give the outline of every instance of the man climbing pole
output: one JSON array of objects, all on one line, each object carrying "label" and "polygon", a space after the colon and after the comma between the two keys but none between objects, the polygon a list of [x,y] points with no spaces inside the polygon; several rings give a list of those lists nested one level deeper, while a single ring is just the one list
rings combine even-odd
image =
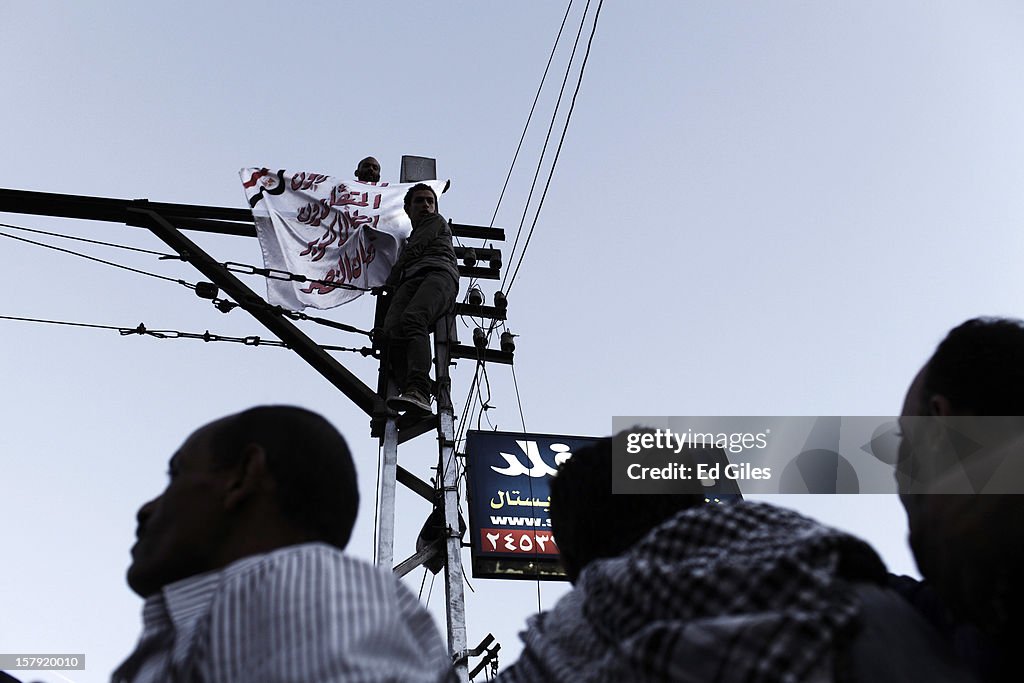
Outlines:
[{"label": "man climbing pole", "polygon": [[384,340],[390,345],[389,356],[392,374],[401,394],[388,400],[388,407],[397,411],[431,412],[429,375],[431,360],[429,334],[432,327],[452,307],[458,292],[459,276],[449,223],[437,212],[437,198],[433,188],[421,183],[410,188],[404,199],[404,208],[412,223],[413,229],[390,273],[387,284],[394,292],[383,326]]}]

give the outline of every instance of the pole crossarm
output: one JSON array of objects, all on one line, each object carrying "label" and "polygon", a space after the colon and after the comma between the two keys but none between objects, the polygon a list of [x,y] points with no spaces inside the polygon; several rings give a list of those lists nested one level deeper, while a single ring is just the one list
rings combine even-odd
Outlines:
[{"label": "pole crossarm", "polygon": [[418,567],[423,565],[443,551],[444,547],[442,538],[438,538],[435,542],[428,545],[394,567],[393,571],[396,576],[401,577],[406,575],[410,572]]},{"label": "pole crossarm", "polygon": [[128,208],[128,218],[146,226],[158,237],[188,261],[294,351],[366,413],[371,416],[386,413],[383,400],[359,379],[289,321],[271,309],[268,304],[198,246],[179,232],[170,221],[150,208]]},{"label": "pole crossarm", "polygon": [[481,239],[501,242],[505,240],[505,236],[504,229],[500,228],[479,226],[449,222],[453,235],[459,237],[470,239]]},{"label": "pole crossarm", "polygon": [[476,305],[465,303],[456,303],[455,308],[456,315],[477,318],[487,318],[497,320],[506,320],[507,309],[492,306]]},{"label": "pole crossarm", "polygon": [[[134,200],[30,191],[0,188],[0,212],[41,215],[135,224],[130,220],[128,209],[142,206],[174,221],[176,228],[250,237],[256,237],[253,215],[250,209],[155,202],[144,199]],[[504,229],[498,228],[450,223],[454,237],[504,241]],[[501,253],[496,250],[481,250],[477,253],[486,254],[485,260]]]},{"label": "pole crossarm", "polygon": [[412,491],[432,504],[435,503],[438,497],[436,489],[434,487],[399,465],[397,466],[396,475],[397,481],[405,486]]},{"label": "pole crossarm", "polygon": [[461,277],[492,280],[496,280],[500,278],[500,269],[496,268],[477,266],[472,267],[458,264],[457,268]]},{"label": "pole crossarm", "polygon": [[502,364],[513,364],[514,353],[486,348],[481,349],[474,346],[462,345],[455,344],[450,347],[450,353],[452,358],[461,358],[478,360]]},{"label": "pole crossarm", "polygon": [[129,212],[130,209],[146,208],[174,221],[178,228],[252,237],[256,236],[252,212],[247,209],[152,202],[146,199],[132,200],[27,191],[0,188],[0,211],[5,212],[73,218],[123,223],[140,227]]}]

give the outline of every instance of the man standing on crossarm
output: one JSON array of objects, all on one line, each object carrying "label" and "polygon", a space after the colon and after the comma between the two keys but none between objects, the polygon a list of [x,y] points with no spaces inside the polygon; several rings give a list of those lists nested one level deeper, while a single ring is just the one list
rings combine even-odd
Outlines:
[{"label": "man standing on crossarm", "polygon": [[387,402],[393,410],[430,413],[430,377],[431,353],[429,335],[432,326],[451,309],[457,295],[459,276],[450,227],[447,222],[437,211],[437,198],[433,188],[421,183],[413,186],[404,197],[404,208],[412,223],[413,228],[386,283],[394,292],[383,326],[385,341],[390,345],[389,356],[392,373],[401,393]]}]

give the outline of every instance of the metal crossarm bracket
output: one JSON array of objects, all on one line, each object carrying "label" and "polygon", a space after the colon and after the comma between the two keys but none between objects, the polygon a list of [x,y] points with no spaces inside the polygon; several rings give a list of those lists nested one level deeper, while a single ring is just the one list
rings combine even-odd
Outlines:
[{"label": "metal crossarm bracket", "polygon": [[481,305],[473,305],[466,303],[456,303],[455,310],[456,315],[477,318],[486,318],[498,320],[506,320],[507,309]]},{"label": "metal crossarm bracket", "polygon": [[437,501],[438,493],[435,488],[401,466],[397,465],[396,477],[398,482],[403,484],[412,491],[433,504]]},{"label": "metal crossarm bracket", "polygon": [[173,220],[178,228],[254,237],[256,233],[251,212],[247,209],[152,202],[145,199],[132,200],[16,190],[0,188],[0,211],[15,213],[52,216],[123,223],[137,225],[131,221],[128,212],[129,207],[145,208]]},{"label": "metal crossarm bracket", "polygon": [[500,278],[500,269],[480,266],[469,267],[464,265],[458,265],[458,271],[461,277],[492,280],[496,280]]},{"label": "metal crossarm bracket", "polygon": [[402,415],[403,419],[398,422],[398,443],[402,444],[414,438],[437,428],[438,424],[437,416],[433,415],[422,417]]},{"label": "metal crossarm bracket", "polygon": [[501,259],[501,251],[495,248],[479,247],[454,246],[455,255],[458,260],[462,260],[471,248],[476,254],[479,261],[489,261],[495,258]]},{"label": "metal crossarm bracket", "polygon": [[461,345],[453,345],[449,347],[451,358],[462,358],[496,363],[509,364],[513,364],[513,353],[505,352],[487,348],[483,349],[479,349],[473,346]]},{"label": "metal crossarm bracket", "polygon": [[455,237],[471,239],[481,239],[500,242],[505,241],[505,233],[503,229],[499,228],[460,224],[449,221],[452,232]]},{"label": "metal crossarm bracket", "polygon": [[443,542],[443,538],[438,538],[435,542],[428,545],[402,562],[395,566],[393,570],[396,576],[400,577],[404,576],[413,570],[429,561],[443,550],[444,546]]}]

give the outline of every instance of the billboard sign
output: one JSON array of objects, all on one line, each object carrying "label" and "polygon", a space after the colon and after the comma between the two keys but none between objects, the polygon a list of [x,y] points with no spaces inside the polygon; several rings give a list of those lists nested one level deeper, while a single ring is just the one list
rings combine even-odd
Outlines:
[{"label": "billboard sign", "polygon": [[571,457],[572,453],[596,442],[597,437],[588,437],[484,431],[468,431],[466,449],[473,576],[487,578],[564,580],[565,576],[559,564],[557,546],[552,535],[549,511],[550,499],[550,481],[560,463]]},{"label": "billboard sign", "polygon": [[[566,576],[559,562],[559,550],[552,533],[550,514],[550,483],[559,465],[578,451],[600,441],[594,437],[488,431],[468,431],[466,443],[466,456],[473,577],[484,578],[565,580]],[[733,482],[705,483],[705,502],[723,503],[742,498]],[[708,463],[729,463],[725,453],[718,448],[702,452],[698,459]],[[668,486],[642,492],[668,494],[683,492],[679,486]]]}]

